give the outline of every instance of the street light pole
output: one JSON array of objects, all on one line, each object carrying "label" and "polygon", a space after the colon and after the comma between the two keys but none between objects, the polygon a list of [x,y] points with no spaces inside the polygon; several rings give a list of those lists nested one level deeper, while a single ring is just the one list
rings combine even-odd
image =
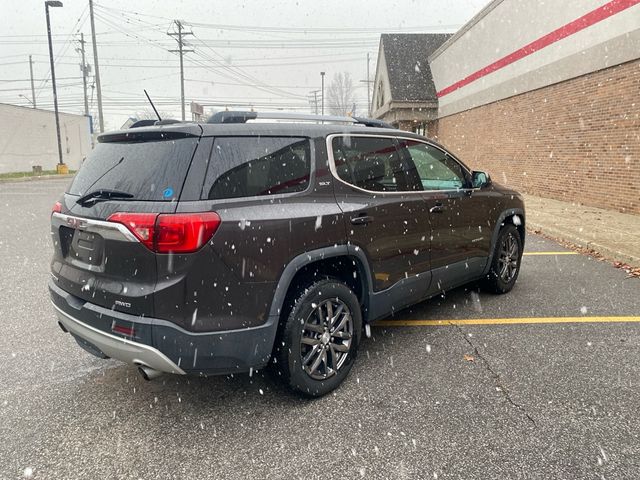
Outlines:
[{"label": "street light pole", "polygon": [[34,85],[33,72],[33,66],[32,55],[29,55],[30,75],[31,89],[32,95],[32,99],[31,103],[32,103],[34,110],[36,107],[36,101]]},{"label": "street light pole", "polygon": [[324,82],[325,72],[323,71],[319,73],[321,74],[321,114],[324,115],[324,103],[325,99],[324,90]]},{"label": "street light pole", "polygon": [[49,51],[52,83],[54,103],[55,118],[57,138],[58,152],[59,157],[58,170],[61,170],[60,166],[64,165],[62,153],[60,129],[57,96],[54,62],[51,33],[49,10],[49,7],[62,7],[63,5],[61,1],[55,0],[46,0],[45,4],[47,31]]}]

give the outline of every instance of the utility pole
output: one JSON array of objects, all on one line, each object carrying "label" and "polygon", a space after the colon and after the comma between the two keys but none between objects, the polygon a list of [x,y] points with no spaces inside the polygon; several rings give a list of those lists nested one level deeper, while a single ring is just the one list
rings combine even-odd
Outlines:
[{"label": "utility pole", "polygon": [[86,64],[85,55],[85,45],[84,36],[82,32],[80,42],[81,47],[75,50],[80,52],[82,57],[82,62],[80,66],[82,72],[83,78],[84,104],[84,112],[85,116],[89,116],[88,102],[87,91],[87,77],[90,70],[90,66]]},{"label": "utility pole", "polygon": [[180,69],[181,100],[181,116],[182,121],[185,121],[185,106],[184,83],[183,54],[195,51],[191,49],[190,50],[184,49],[184,45],[183,36],[190,35],[194,34],[191,32],[184,32],[182,23],[178,20],[174,21],[178,29],[178,32],[168,32],[167,34],[170,36],[175,36],[178,43],[178,50],[169,50],[170,52],[175,53],[179,53]]},{"label": "utility pole", "polygon": [[366,83],[367,91],[368,118],[369,117],[371,117],[372,111],[371,100],[371,96],[370,85],[375,82],[370,79],[370,55],[371,54],[367,53],[367,79],[365,80],[360,80],[361,83]]},{"label": "utility pole", "polygon": [[32,99],[33,108],[36,109],[36,101],[34,84],[33,69],[32,55],[29,55],[30,75],[32,97]]},{"label": "utility pole", "polygon": [[58,106],[56,84],[53,52],[50,21],[49,10],[50,7],[62,7],[63,5],[61,1],[55,0],[47,0],[45,3],[46,19],[48,42],[50,62],[51,74],[53,93],[55,118],[59,161],[58,166],[58,172],[61,173],[64,165],[62,152],[60,128]]},{"label": "utility pole", "polygon": [[98,112],[100,132],[104,132],[104,122],[103,115],[102,98],[100,78],[98,56],[96,40],[95,27],[93,4],[93,0],[89,0],[90,14],[90,18],[92,37],[94,59],[95,77],[95,81],[97,92]]},{"label": "utility pole", "polygon": [[323,71],[319,73],[321,73],[321,114],[324,115],[324,97],[325,99],[324,90],[324,82],[325,72]]},{"label": "utility pole", "polygon": [[371,53],[367,52],[367,90],[368,112],[368,117],[372,116],[371,115],[371,106],[370,85],[370,54]]},{"label": "utility pole", "polygon": [[317,94],[321,91],[319,90],[315,90],[309,93],[313,95],[313,100],[310,99],[310,103],[312,100],[313,102],[314,107],[315,113],[317,116],[319,112],[318,105],[318,96]]}]

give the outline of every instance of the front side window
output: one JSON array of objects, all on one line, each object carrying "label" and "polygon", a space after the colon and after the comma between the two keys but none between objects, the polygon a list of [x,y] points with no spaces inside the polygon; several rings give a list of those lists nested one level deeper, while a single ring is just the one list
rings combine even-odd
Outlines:
[{"label": "front side window", "polygon": [[354,186],[373,192],[391,192],[416,190],[415,185],[409,185],[405,166],[400,158],[393,139],[385,137],[340,136],[332,138],[332,146],[336,172],[340,179]]},{"label": "front side window", "polygon": [[304,191],[309,185],[311,165],[309,140],[304,138],[282,137],[219,137],[215,139],[203,190],[203,198],[214,199],[223,199],[271,195]]},{"label": "front side window", "polygon": [[423,190],[454,190],[464,188],[466,184],[465,175],[464,171],[461,165],[441,150],[425,143],[410,140],[406,140],[403,148],[407,151],[416,167]]}]

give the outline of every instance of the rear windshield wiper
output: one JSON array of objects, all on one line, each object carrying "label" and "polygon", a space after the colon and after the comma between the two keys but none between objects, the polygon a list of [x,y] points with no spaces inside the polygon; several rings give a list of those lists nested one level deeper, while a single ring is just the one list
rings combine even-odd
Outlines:
[{"label": "rear windshield wiper", "polygon": [[85,206],[96,203],[100,201],[105,201],[113,199],[130,199],[134,197],[132,194],[125,192],[115,190],[103,189],[99,189],[86,194],[77,199],[75,203]]}]

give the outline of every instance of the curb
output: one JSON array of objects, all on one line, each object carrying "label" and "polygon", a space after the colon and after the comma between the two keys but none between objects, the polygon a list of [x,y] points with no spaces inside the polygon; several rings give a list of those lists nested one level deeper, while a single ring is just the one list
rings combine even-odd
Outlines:
[{"label": "curb", "polygon": [[599,243],[587,240],[574,234],[569,233],[561,229],[547,226],[543,224],[528,220],[527,228],[533,231],[537,231],[552,238],[572,243],[578,246],[593,250],[609,260],[626,263],[632,266],[636,267],[640,266],[640,258],[625,252],[617,250],[614,247],[603,245]]},{"label": "curb", "polygon": [[54,174],[52,175],[30,176],[11,178],[0,178],[0,183],[19,183],[33,181],[47,180],[62,179],[73,178],[75,174]]}]

